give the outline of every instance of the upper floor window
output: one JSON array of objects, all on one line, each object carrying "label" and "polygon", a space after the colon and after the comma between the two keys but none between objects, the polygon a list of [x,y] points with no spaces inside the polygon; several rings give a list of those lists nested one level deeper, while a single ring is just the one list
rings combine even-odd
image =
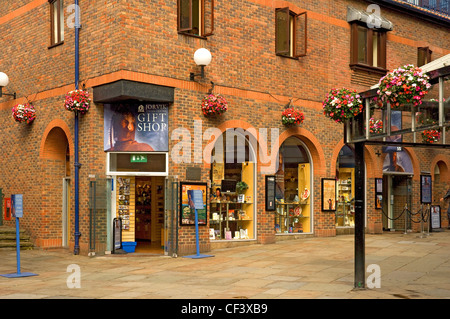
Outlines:
[{"label": "upper floor window", "polygon": [[50,8],[51,33],[50,46],[56,45],[62,43],[64,40],[64,19],[63,0],[49,0]]},{"label": "upper floor window", "polygon": [[365,68],[373,70],[379,69],[385,71],[386,67],[386,30],[370,28],[364,25],[356,23],[351,23],[351,66],[356,67]]},{"label": "upper floor window", "polygon": [[417,66],[419,67],[431,62],[431,57],[432,51],[428,48],[430,47],[419,47],[418,50],[418,55]]},{"label": "upper floor window", "polygon": [[214,30],[214,0],[178,0],[178,32],[189,35],[204,37],[212,35]]},{"label": "upper floor window", "polygon": [[275,36],[276,54],[278,55],[295,58],[301,57],[306,55],[307,47],[307,13],[305,12],[298,14],[291,12],[288,7],[285,8],[277,8],[275,14]]}]

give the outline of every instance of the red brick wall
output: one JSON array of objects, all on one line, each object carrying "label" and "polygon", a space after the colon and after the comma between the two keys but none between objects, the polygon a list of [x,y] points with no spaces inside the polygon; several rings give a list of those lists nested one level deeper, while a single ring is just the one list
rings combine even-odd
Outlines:
[{"label": "red brick wall", "polygon": [[[320,211],[320,178],[335,176],[336,156],[342,146],[342,126],[324,118],[320,104],[331,87],[347,87],[362,91],[369,87],[352,82],[352,72],[349,67],[350,53],[350,30],[346,19],[347,5],[365,10],[369,3],[365,1],[343,1],[325,0],[308,2],[302,1],[233,0],[216,2],[214,35],[204,39],[180,35],[176,29],[176,1],[81,1],[80,62],[80,80],[92,93],[92,87],[117,80],[124,79],[175,87],[175,103],[170,106],[170,133],[178,127],[187,127],[193,136],[193,119],[202,120],[203,131],[210,127],[234,127],[243,123],[254,128],[278,128],[285,138],[292,134],[299,136],[310,150],[314,169],[314,231],[317,236],[335,235],[334,214]],[[73,175],[73,114],[63,109],[64,93],[74,88],[74,30],[66,27],[64,44],[49,49],[49,6],[47,0],[21,1],[5,0],[0,9],[0,43],[3,49],[0,59],[1,71],[8,74],[11,82],[4,92],[16,91],[18,95],[16,102],[5,96],[0,101],[0,117],[5,124],[0,130],[2,164],[0,168],[0,185],[6,195],[23,192],[25,196],[25,225],[37,240],[44,233],[49,239],[60,236],[56,208],[62,192],[55,181],[47,180],[45,172],[62,169],[42,157],[41,146],[54,119],[60,122],[54,126],[63,128],[70,145],[71,178]],[[416,64],[418,46],[430,46],[434,59],[450,53],[449,29],[382,6],[381,14],[394,22],[394,31],[387,33],[387,68],[392,69],[407,63]],[[104,178],[106,156],[103,150],[103,105],[93,105],[89,113],[80,117],[80,226],[82,247],[87,248],[89,224],[88,206],[89,174]],[[297,60],[274,55],[274,9],[286,6],[297,12],[308,11],[308,55]],[[376,147],[368,147],[366,161],[371,169],[368,173],[368,231],[380,232],[380,212],[373,209],[373,178],[382,177],[382,159],[375,155]],[[229,102],[230,108],[220,119],[204,119],[200,109],[200,100],[210,87],[209,81],[216,83],[215,92],[223,94]],[[258,174],[258,241],[264,243],[274,242],[273,216],[264,210],[264,177]],[[417,194],[420,171],[431,171],[443,151],[412,149],[415,159],[414,194]],[[26,101],[25,97],[34,102],[38,118],[32,125],[16,124],[11,118],[10,109],[14,104]],[[199,72],[193,61],[193,53],[200,47],[207,47],[212,53],[212,63],[205,68],[206,80],[200,83],[189,82],[189,72]],[[306,120],[299,129],[287,130],[281,125],[280,114],[290,100],[306,114]],[[179,248],[187,252],[195,247],[193,228],[180,228],[180,238],[186,246]],[[447,156],[440,161],[447,171],[434,190],[438,193],[449,184],[448,170],[450,163]],[[55,208],[47,207],[41,194],[44,183],[54,183],[49,194],[55,202]],[[170,173],[184,180],[187,164],[170,163]],[[201,247],[206,251],[209,246],[208,235],[205,227],[201,234]],[[202,180],[209,180],[209,164],[194,164],[202,168]],[[51,222],[41,215],[53,208]],[[418,209],[416,195],[413,208]],[[169,148],[177,144],[171,140]],[[203,148],[209,143],[202,141]]]}]

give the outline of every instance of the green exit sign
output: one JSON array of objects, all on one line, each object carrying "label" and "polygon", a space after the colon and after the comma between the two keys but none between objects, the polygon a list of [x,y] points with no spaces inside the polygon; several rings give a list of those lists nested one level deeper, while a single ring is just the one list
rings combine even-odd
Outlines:
[{"label": "green exit sign", "polygon": [[147,163],[147,155],[137,154],[131,154],[130,157],[130,162],[133,163]]}]

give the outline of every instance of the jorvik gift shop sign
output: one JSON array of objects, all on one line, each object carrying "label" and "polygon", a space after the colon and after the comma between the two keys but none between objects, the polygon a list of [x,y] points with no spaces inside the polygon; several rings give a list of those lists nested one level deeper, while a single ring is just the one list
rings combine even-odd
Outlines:
[{"label": "jorvik gift shop sign", "polygon": [[168,104],[160,103],[126,103],[121,104],[104,104],[104,151],[125,152],[151,152],[153,151],[168,152]]}]

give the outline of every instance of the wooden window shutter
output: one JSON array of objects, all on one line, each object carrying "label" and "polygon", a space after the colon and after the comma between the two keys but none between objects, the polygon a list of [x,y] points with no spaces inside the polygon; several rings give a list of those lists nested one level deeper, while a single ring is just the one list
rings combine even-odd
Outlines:
[{"label": "wooden window shutter", "polygon": [[275,34],[276,54],[284,55],[289,54],[290,50],[289,35],[290,25],[289,8],[287,7],[285,8],[280,8],[276,9]]},{"label": "wooden window shutter", "polygon": [[307,52],[307,13],[306,11],[304,12],[296,15],[295,18],[295,25],[294,34],[295,44],[294,57],[298,58],[299,57],[306,56]]},{"label": "wooden window shutter", "polygon": [[387,63],[386,64],[387,56],[387,48],[386,44],[387,40],[387,36],[386,32],[379,32],[379,48],[378,55],[379,53],[378,62],[379,60],[378,66],[381,68],[386,69]]},{"label": "wooden window shutter", "polygon": [[418,50],[418,59],[417,66],[422,66],[430,62],[431,62],[431,55],[432,51],[428,48],[430,47],[419,47]]},{"label": "wooden window shutter", "polygon": [[184,32],[192,30],[192,0],[178,0],[178,31]]},{"label": "wooden window shutter", "polygon": [[208,36],[213,35],[214,31],[214,0],[203,0],[202,6],[203,6],[201,11],[202,11],[203,28],[202,33],[203,36]]}]

